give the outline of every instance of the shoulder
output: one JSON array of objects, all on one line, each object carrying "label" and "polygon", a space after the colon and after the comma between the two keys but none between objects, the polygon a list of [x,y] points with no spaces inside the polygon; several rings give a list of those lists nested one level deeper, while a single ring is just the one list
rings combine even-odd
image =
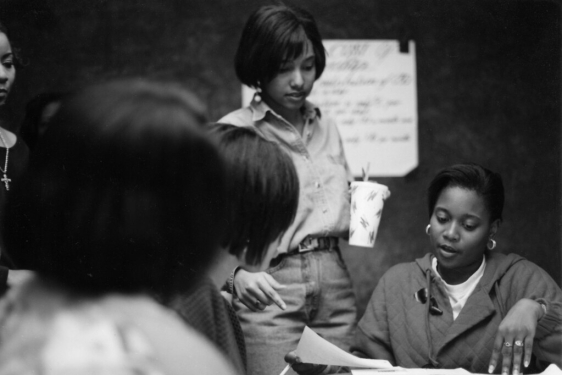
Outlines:
[{"label": "shoulder", "polygon": [[[100,298],[78,298],[57,287],[40,285],[38,278],[32,278],[9,292],[12,307],[2,319],[0,338],[6,344],[0,347],[0,372],[8,368],[17,369],[19,373],[33,373],[40,368],[56,373],[66,372],[77,374],[96,373],[100,374],[123,373],[121,369],[136,368],[136,374],[165,373],[170,375],[183,374],[188,367],[198,374],[235,373],[223,355],[205,338],[183,323],[176,315],[147,296],[112,295]],[[30,326],[34,334],[26,334]]]},{"label": "shoulder", "polygon": [[[2,127],[0,127],[0,133],[1,133],[3,137],[1,138],[2,140],[0,147],[5,147],[9,148],[14,147],[18,141],[18,137],[12,132]],[[18,142],[21,143],[23,142]]]},{"label": "shoulder", "polygon": [[491,284],[499,282],[500,288],[509,290],[509,292],[531,297],[542,297],[546,295],[553,295],[560,296],[560,289],[555,281],[546,271],[536,264],[516,254],[500,254],[492,252],[486,258],[487,263],[486,267],[491,276],[486,276],[486,282]]},{"label": "shoulder", "polygon": [[419,279],[423,279],[423,272],[417,262],[408,262],[404,263],[400,263],[393,266],[383,275],[376,288],[381,287],[387,289],[401,289],[405,285],[415,282]]},{"label": "shoulder", "polygon": [[229,124],[237,126],[251,126],[253,123],[253,112],[251,107],[244,107],[229,113],[218,120],[217,122]]},{"label": "shoulder", "polygon": [[172,310],[160,305],[148,297],[133,297],[113,296],[104,300],[104,309],[113,319],[121,324],[133,325],[145,335],[159,361],[165,365],[168,374],[182,374],[188,367],[193,373],[202,374],[231,374],[235,373],[224,355],[218,351],[208,339],[191,327],[185,324]]}]

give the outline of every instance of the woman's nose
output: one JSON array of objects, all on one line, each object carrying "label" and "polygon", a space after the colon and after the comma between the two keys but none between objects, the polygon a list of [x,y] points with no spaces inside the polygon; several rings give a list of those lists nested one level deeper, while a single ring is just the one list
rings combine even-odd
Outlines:
[{"label": "woman's nose", "polygon": [[458,231],[458,227],[455,223],[451,223],[446,229],[443,235],[446,240],[453,242],[458,241],[459,237]]},{"label": "woman's nose", "polygon": [[6,71],[4,67],[0,66],[0,82],[4,83],[8,80],[8,76]]},{"label": "woman's nose", "polygon": [[292,87],[301,87],[303,84],[303,77],[301,71],[298,69],[296,69],[293,73],[291,83]]}]

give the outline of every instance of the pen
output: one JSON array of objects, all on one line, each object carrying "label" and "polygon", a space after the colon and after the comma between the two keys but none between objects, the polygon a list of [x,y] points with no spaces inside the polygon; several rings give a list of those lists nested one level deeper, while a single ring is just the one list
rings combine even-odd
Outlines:
[{"label": "pen", "polygon": [[291,366],[289,363],[283,370],[280,374],[281,375],[285,375],[291,367]]}]

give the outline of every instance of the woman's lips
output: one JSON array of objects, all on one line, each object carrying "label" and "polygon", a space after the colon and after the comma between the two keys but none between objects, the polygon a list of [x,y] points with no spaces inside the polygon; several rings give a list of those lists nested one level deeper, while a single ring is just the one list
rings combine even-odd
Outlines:
[{"label": "woman's lips", "polygon": [[295,93],[291,93],[286,95],[290,98],[297,99],[301,99],[305,96],[303,92],[299,92]]},{"label": "woman's lips", "polygon": [[443,244],[439,244],[438,247],[442,255],[446,257],[450,257],[455,255],[459,252],[456,249],[450,246]]}]

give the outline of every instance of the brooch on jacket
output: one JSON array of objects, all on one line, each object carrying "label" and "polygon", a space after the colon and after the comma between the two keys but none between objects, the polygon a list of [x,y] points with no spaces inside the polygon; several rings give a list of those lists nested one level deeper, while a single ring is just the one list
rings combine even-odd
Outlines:
[{"label": "brooch on jacket", "polygon": [[[429,294],[427,288],[423,288],[414,293],[414,298],[419,302],[423,304],[427,303]],[[435,315],[443,315],[443,311],[438,307],[435,297],[431,297],[430,299],[429,297],[430,304],[429,308],[430,314]]]}]

